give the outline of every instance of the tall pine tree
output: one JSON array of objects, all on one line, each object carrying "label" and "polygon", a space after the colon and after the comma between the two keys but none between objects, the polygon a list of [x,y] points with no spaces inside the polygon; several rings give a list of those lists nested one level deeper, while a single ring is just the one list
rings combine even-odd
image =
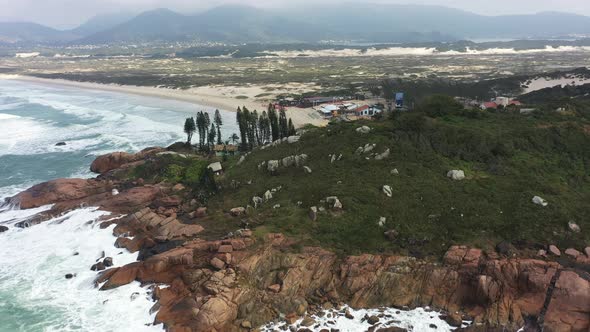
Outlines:
[{"label": "tall pine tree", "polygon": [[184,131],[187,135],[187,145],[190,145],[194,133],[196,129],[195,119],[192,117],[185,119],[184,130]]},{"label": "tall pine tree", "polygon": [[241,149],[243,150],[247,150],[248,145],[247,136],[247,125],[246,118],[245,114],[239,106],[237,112],[236,116],[236,120],[239,128],[240,136]]},{"label": "tall pine tree", "polygon": [[220,128],[223,124],[223,122],[220,113],[218,109],[216,109],[214,117],[214,122],[217,128],[217,144],[222,144],[222,141]]},{"label": "tall pine tree", "polygon": [[205,118],[203,113],[202,111],[197,114],[197,117],[196,124],[199,135],[199,147],[201,150],[204,149],[205,139],[206,139],[205,130]]},{"label": "tall pine tree", "polygon": [[279,113],[279,128],[280,138],[288,137],[289,135],[288,123],[286,115],[284,109],[281,109]]},{"label": "tall pine tree", "polygon": [[275,141],[281,138],[279,124],[277,113],[275,108],[273,104],[269,104],[268,115],[270,123],[270,127],[271,131],[272,141]]},{"label": "tall pine tree", "polygon": [[288,136],[292,136],[296,135],[296,130],[293,123],[291,118],[289,118],[288,123]]},{"label": "tall pine tree", "polygon": [[208,133],[208,147],[212,150],[213,147],[215,143],[216,131],[215,125],[211,123],[211,127]]}]

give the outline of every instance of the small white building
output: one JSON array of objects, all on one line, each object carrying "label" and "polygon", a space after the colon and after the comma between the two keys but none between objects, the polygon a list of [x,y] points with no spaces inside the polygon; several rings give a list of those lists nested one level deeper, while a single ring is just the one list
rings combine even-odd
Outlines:
[{"label": "small white building", "polygon": [[374,106],[365,105],[365,106],[358,107],[355,111],[355,115],[356,115],[360,117],[371,117],[376,115],[377,114],[382,113],[382,110]]},{"label": "small white building", "polygon": [[509,104],[512,100],[511,98],[505,97],[496,97],[494,100],[494,101],[497,105],[501,105],[505,107],[509,105]]},{"label": "small white building", "polygon": [[325,116],[332,116],[333,112],[336,111],[340,110],[340,107],[337,105],[331,104],[327,104],[329,105],[324,105],[320,107],[319,111]]},{"label": "small white building", "polygon": [[221,164],[220,162],[216,162],[209,165],[208,168],[212,170],[215,175],[220,175],[223,173],[223,169]]}]

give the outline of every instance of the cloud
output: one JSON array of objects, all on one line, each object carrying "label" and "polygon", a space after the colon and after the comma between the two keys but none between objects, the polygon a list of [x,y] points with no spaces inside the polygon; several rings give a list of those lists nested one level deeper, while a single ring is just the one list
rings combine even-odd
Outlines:
[{"label": "cloud", "polygon": [[564,11],[581,14],[590,15],[590,0],[501,0],[490,1],[478,0],[333,0],[181,0],[0,0],[0,20],[21,21],[31,21],[41,23],[60,28],[72,27],[98,14],[117,12],[126,12],[137,13],[147,10],[158,8],[167,8],[186,13],[196,12],[208,8],[223,4],[237,4],[271,8],[285,6],[299,6],[312,5],[320,3],[338,5],[348,2],[379,3],[403,3],[437,5],[449,6],[487,15],[497,15],[527,13],[533,13],[541,11]]}]

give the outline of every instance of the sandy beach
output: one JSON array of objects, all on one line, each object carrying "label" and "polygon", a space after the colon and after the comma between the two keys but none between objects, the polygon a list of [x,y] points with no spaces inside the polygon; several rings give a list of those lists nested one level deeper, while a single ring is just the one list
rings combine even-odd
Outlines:
[{"label": "sandy beach", "polygon": [[[251,110],[266,110],[268,103],[278,95],[284,93],[300,93],[313,90],[314,87],[302,84],[291,84],[287,86],[276,86],[270,85],[258,86],[254,85],[242,86],[209,86],[197,87],[183,90],[158,87],[136,86],[71,81],[60,79],[48,79],[22,75],[0,75],[0,79],[9,79],[30,82],[38,84],[58,85],[76,88],[104,91],[175,100],[212,107],[227,111],[236,111],[238,107],[244,106]],[[308,124],[319,126],[324,126],[328,123],[319,113],[311,108],[302,108],[292,107],[287,109],[287,116],[291,118],[296,128]]]}]

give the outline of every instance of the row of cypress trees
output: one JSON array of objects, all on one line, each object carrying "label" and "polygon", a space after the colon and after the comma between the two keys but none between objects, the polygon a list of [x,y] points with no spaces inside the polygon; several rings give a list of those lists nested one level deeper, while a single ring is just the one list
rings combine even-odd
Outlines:
[{"label": "row of cypress trees", "polygon": [[291,119],[287,119],[286,114],[284,109],[280,109],[278,112],[273,104],[269,104],[268,109],[260,114],[255,110],[252,112],[245,107],[238,107],[236,116],[236,120],[239,128],[240,134],[241,150],[250,150],[257,146],[259,146],[296,134],[295,128]]},{"label": "row of cypress trees", "polygon": [[[234,143],[239,138],[241,150],[247,151],[259,146],[290,136],[295,135],[296,132],[292,120],[287,118],[284,108],[277,111],[273,104],[269,104],[268,109],[260,114],[255,110],[253,111],[248,110],[245,106],[237,109],[236,119],[239,129],[240,135],[239,137],[234,133],[230,138]],[[187,145],[191,145],[194,133],[197,132],[199,137],[199,148],[202,150],[210,150],[214,144],[223,144],[220,129],[223,123],[219,110],[216,110],[212,121],[208,112],[198,112],[196,117],[185,118],[184,131],[187,136]]]},{"label": "row of cypress trees", "polygon": [[221,131],[220,129],[223,123],[219,110],[216,110],[212,122],[208,112],[198,112],[196,118],[194,117],[186,118],[184,126],[184,131],[187,135],[187,144],[190,145],[195,132],[198,132],[199,138],[199,147],[201,150],[210,149],[213,144],[222,144]]}]

